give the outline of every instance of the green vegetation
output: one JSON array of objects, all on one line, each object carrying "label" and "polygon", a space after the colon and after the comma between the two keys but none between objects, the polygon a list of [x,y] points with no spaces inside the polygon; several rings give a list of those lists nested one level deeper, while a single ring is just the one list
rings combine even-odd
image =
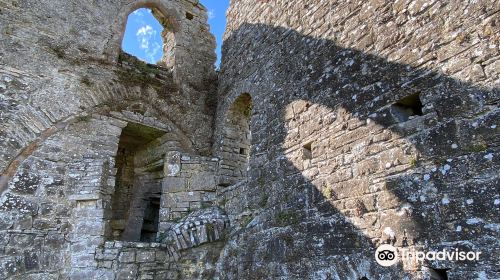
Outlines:
[{"label": "green vegetation", "polygon": [[221,201],[220,199],[219,205],[221,208],[225,208],[226,204],[227,204],[228,200],[225,196]]},{"label": "green vegetation", "polygon": [[327,186],[324,186],[322,190],[322,192],[323,196],[327,199],[331,199],[333,196],[333,190]]},{"label": "green vegetation", "polygon": [[250,117],[252,113],[253,108],[253,104],[251,102],[245,109],[243,113],[246,117]]},{"label": "green vegetation", "polygon": [[278,226],[286,226],[296,224],[299,222],[299,218],[298,214],[295,211],[289,210],[286,211],[278,212],[276,216],[276,221]]},{"label": "green vegetation", "polygon": [[488,148],[487,145],[483,144],[477,144],[470,146],[465,149],[469,152],[474,152],[476,153],[485,151]]},{"label": "green vegetation", "polygon": [[160,232],[159,237],[158,235],[157,241],[158,243],[162,243],[165,239],[167,236],[165,232]]},{"label": "green vegetation", "polygon": [[253,220],[253,217],[251,216],[243,216],[242,218],[241,216],[240,223],[241,227],[243,228],[247,227],[249,223]]},{"label": "green vegetation", "polygon": [[91,116],[87,115],[80,115],[76,117],[76,121],[79,122],[91,122],[89,121],[93,118]]},{"label": "green vegetation", "polygon": [[82,78],[81,76],[80,82],[85,85],[89,87],[90,87],[94,84],[93,83],[88,76],[83,76]]},{"label": "green vegetation", "polygon": [[128,62],[132,67],[132,69],[123,69],[115,70],[115,72],[122,83],[130,85],[135,85],[152,86],[160,89],[163,85],[161,81],[155,77],[160,73],[160,69],[156,66],[147,64],[147,63],[134,58],[123,53],[120,53],[118,60],[119,63]]},{"label": "green vegetation", "polygon": [[266,181],[264,176],[260,176],[257,180],[257,182],[260,187],[264,187],[265,185],[265,183]]},{"label": "green vegetation", "polygon": [[267,204],[268,198],[269,200],[269,195],[267,194],[263,194],[261,198],[261,200],[260,200],[258,205],[262,208],[264,208]]}]

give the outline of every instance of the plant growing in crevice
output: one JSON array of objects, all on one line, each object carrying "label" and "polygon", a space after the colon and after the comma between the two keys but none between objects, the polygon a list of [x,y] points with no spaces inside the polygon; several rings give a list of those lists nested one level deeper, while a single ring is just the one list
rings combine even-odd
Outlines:
[{"label": "plant growing in crevice", "polygon": [[245,117],[250,117],[252,113],[253,108],[253,104],[251,103],[249,103],[247,107],[244,109],[243,113]]},{"label": "plant growing in crevice", "polygon": [[297,224],[299,221],[299,215],[294,211],[290,210],[286,210],[277,213],[275,219],[276,217],[276,222],[278,226],[282,226],[283,227],[285,226]]},{"label": "plant growing in crevice", "polygon": [[333,197],[333,190],[329,187],[325,185],[322,189],[322,193],[325,198],[329,200],[330,199]]},{"label": "plant growing in crevice", "polygon": [[418,163],[418,162],[417,158],[411,158],[409,161],[410,166],[412,167],[416,167]]},{"label": "plant growing in crevice", "polygon": [[471,152],[477,153],[482,152],[488,149],[487,145],[480,143],[482,144],[475,144],[466,148],[466,151]]},{"label": "plant growing in crevice", "polygon": [[252,221],[253,217],[251,216],[242,216],[240,220],[240,224],[242,228],[246,228],[251,221]]},{"label": "plant growing in crevice", "polygon": [[76,122],[90,122],[92,118],[91,116],[87,115],[80,115],[76,117]]},{"label": "plant growing in crevice", "polygon": [[263,194],[258,204],[261,208],[264,208],[267,204],[268,198],[269,200],[269,195],[267,194]]},{"label": "plant growing in crevice", "polygon": [[89,87],[90,87],[94,84],[93,83],[88,76],[84,75],[86,76],[81,77],[80,82],[85,85]]}]

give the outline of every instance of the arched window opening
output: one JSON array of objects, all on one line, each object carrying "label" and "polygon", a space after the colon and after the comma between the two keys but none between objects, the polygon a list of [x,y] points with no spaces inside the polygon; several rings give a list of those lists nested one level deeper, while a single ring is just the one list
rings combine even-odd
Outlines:
[{"label": "arched window opening", "polygon": [[231,106],[228,111],[223,129],[223,135],[221,149],[221,174],[220,185],[227,186],[234,184],[247,177],[248,164],[251,148],[251,137],[250,122],[252,111],[252,100],[250,95],[246,93],[239,96]]},{"label": "arched window opening", "polygon": [[129,14],[122,42],[122,51],[136,57],[139,59],[151,64],[157,64],[161,66],[169,67],[173,65],[173,53],[175,44],[174,35],[169,19],[159,10],[155,8],[140,8]]}]

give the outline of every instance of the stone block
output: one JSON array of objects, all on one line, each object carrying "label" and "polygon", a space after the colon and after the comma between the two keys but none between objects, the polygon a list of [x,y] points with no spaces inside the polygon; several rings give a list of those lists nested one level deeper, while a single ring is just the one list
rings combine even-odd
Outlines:
[{"label": "stone block", "polygon": [[210,172],[201,172],[199,173],[195,173],[189,180],[189,189],[193,191],[214,191],[216,187],[217,184],[216,175]]},{"label": "stone block", "polygon": [[155,258],[156,262],[165,263],[169,261],[169,257],[166,251],[161,250],[157,250],[156,253]]},{"label": "stone block", "polygon": [[126,264],[128,265],[121,266],[118,270],[116,274],[116,279],[125,280],[135,280],[137,279],[138,269],[138,265],[134,264]]},{"label": "stone block", "polygon": [[137,253],[136,262],[140,263],[149,262],[154,262],[156,257],[154,251],[138,251]]},{"label": "stone block", "polygon": [[135,258],[136,256],[135,251],[124,251],[120,253],[119,258],[118,257],[119,262],[124,263],[131,263],[135,262]]},{"label": "stone block", "polygon": [[165,177],[162,182],[162,189],[163,193],[175,193],[188,190],[187,189],[187,183],[185,178],[179,177]]},{"label": "stone block", "polygon": [[192,191],[190,192],[186,192],[178,193],[176,194],[179,201],[184,202],[188,202],[201,201],[202,199],[202,192]]},{"label": "stone block", "polygon": [[168,152],[165,158],[164,174],[167,178],[168,177],[178,176],[181,170],[181,168],[180,157],[181,157],[179,152]]}]

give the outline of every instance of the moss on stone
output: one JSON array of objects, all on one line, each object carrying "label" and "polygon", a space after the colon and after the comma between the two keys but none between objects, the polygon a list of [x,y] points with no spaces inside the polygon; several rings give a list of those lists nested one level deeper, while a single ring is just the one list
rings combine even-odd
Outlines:
[{"label": "moss on stone", "polygon": [[469,152],[472,152],[476,153],[485,151],[488,148],[487,145],[483,144],[477,144],[470,146],[465,149]]},{"label": "moss on stone", "polygon": [[290,225],[297,224],[299,221],[299,216],[295,211],[289,210],[285,210],[287,211],[282,211],[277,213],[276,216],[276,221],[278,226],[282,226],[282,227]]},{"label": "moss on stone", "polygon": [[243,228],[247,227],[249,223],[253,220],[253,217],[251,216],[243,216],[240,220],[240,224],[242,228]]}]

